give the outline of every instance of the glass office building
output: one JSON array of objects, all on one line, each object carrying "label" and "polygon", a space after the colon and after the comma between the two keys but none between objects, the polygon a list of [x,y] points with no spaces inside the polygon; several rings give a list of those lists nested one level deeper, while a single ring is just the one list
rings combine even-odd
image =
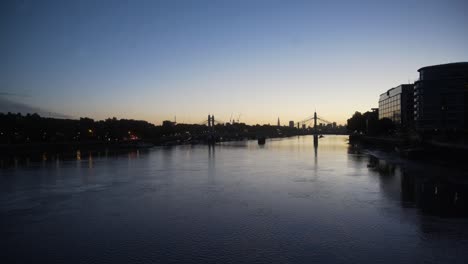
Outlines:
[{"label": "glass office building", "polygon": [[440,130],[453,131],[468,131],[468,62],[462,62],[458,63],[453,63],[429,66],[419,69],[420,76],[419,80],[415,83],[414,94],[414,112],[416,128],[421,131],[436,131]]},{"label": "glass office building", "polygon": [[412,125],[413,117],[413,84],[405,84],[391,89],[384,93],[380,95],[379,102],[379,119],[387,118],[393,121],[396,126],[403,127],[408,127]]}]

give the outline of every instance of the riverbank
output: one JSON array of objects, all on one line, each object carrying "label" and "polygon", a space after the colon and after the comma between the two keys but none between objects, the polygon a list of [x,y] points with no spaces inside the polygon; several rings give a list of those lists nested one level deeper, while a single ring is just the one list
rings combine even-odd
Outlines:
[{"label": "riverbank", "polygon": [[[248,134],[244,135],[229,135],[209,137],[210,136],[194,137],[186,135],[170,136],[165,136],[160,138],[128,141],[116,141],[112,142],[100,141],[73,141],[51,142],[20,143],[16,144],[0,144],[0,154],[24,152],[60,151],[93,150],[116,149],[121,149],[132,148],[136,149],[147,148],[155,146],[170,146],[185,145],[214,144],[224,142],[250,140],[256,140],[259,138],[269,139],[267,138],[283,138],[306,135],[304,134],[291,134],[269,135],[267,136],[263,135]],[[330,135],[327,133],[322,133],[325,135]]]},{"label": "riverbank", "polygon": [[419,160],[436,160],[446,162],[462,162],[467,161],[468,153],[468,145],[452,142],[442,142],[435,140],[418,140],[407,137],[380,137],[361,135],[349,135],[349,144],[360,144],[368,147],[370,146],[384,149],[396,152],[402,157],[409,159]]}]

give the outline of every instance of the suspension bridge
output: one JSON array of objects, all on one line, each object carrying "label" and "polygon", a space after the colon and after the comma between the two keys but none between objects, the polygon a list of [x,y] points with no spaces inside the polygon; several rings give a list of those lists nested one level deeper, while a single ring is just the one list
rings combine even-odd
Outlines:
[{"label": "suspension bridge", "polygon": [[[318,116],[316,112],[313,113],[315,114],[302,120],[298,122],[297,123],[297,128],[299,129],[304,126],[309,128],[313,128],[313,133],[315,134],[319,133],[318,129],[319,125],[318,121],[319,121],[325,124],[334,124],[334,122],[331,122],[319,116]],[[207,126],[214,131],[215,125],[235,124],[236,122],[235,120],[231,118],[230,122],[225,122],[221,120],[217,119],[215,119],[214,115],[208,115],[207,119],[197,123],[199,125],[205,125]],[[239,119],[237,119],[237,123],[239,123]]]},{"label": "suspension bridge", "polygon": [[[216,119],[214,115],[210,114],[203,120],[194,124],[191,128],[190,125],[181,127],[178,129],[186,129],[183,131],[172,130],[174,141],[180,141],[203,142],[211,144],[222,141],[234,141],[246,139],[255,139],[259,140],[259,144],[267,138],[282,137],[286,137],[298,135],[314,135],[314,141],[319,135],[326,134],[341,134],[346,133],[341,126],[336,126],[336,123],[333,123],[321,117],[316,112],[311,116],[306,118],[296,123],[297,127],[290,121],[288,126],[272,125],[247,125],[238,121],[240,116],[236,119],[230,119],[228,123],[220,119]],[[167,127],[168,131],[176,128],[173,126],[174,122],[167,121],[172,124]]]},{"label": "suspension bridge", "polygon": [[[327,124],[333,124],[333,122],[328,121],[323,118],[318,116],[316,112],[314,112],[314,115],[303,120],[297,123],[299,128],[302,125],[308,125],[314,129],[313,133],[316,134],[318,133],[318,128],[317,121],[320,121]],[[313,124],[313,126],[310,125]]]}]

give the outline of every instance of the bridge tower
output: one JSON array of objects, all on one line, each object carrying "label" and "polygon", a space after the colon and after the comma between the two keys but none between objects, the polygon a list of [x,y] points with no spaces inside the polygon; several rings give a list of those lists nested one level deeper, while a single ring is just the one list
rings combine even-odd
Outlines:
[{"label": "bridge tower", "polygon": [[317,134],[317,115],[315,111],[314,114],[314,134]]},{"label": "bridge tower", "polygon": [[207,119],[208,129],[209,127],[208,132],[206,139],[206,142],[210,144],[214,144],[216,141],[215,124],[215,120],[214,115],[208,115],[208,121]]}]

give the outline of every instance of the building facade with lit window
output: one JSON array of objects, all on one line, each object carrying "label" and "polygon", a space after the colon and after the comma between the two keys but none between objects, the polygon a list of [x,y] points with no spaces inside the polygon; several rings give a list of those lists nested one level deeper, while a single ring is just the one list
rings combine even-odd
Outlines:
[{"label": "building facade with lit window", "polygon": [[468,131],[468,62],[446,64],[429,66],[419,69],[419,80],[415,83],[414,94],[414,112],[416,128],[421,131],[436,131],[440,130],[451,131]]},{"label": "building facade with lit window", "polygon": [[379,119],[387,118],[393,121],[396,126],[400,128],[407,128],[412,126],[413,122],[413,93],[414,84],[402,84],[402,85],[395,87],[380,95],[379,100],[379,109],[378,111]]}]

